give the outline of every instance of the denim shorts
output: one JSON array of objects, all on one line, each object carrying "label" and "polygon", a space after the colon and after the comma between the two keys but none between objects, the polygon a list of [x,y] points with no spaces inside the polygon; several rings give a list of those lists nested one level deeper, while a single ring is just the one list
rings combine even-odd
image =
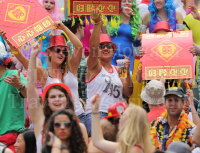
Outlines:
[{"label": "denim shorts", "polygon": [[[92,113],[90,113],[86,115],[86,126],[88,134],[88,137],[91,137],[91,125],[92,117]],[[108,113],[103,112],[99,112],[100,114],[100,120],[105,117],[108,116]]]},{"label": "denim shorts", "polygon": [[83,123],[86,127],[86,115],[87,114],[83,113],[78,116],[78,117],[82,124]]}]

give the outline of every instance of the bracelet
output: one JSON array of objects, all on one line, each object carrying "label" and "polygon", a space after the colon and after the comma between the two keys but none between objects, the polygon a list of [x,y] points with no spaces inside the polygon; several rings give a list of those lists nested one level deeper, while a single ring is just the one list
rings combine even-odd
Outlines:
[{"label": "bracelet", "polygon": [[191,113],[194,114],[199,114],[197,113]]},{"label": "bracelet", "polygon": [[92,114],[99,114],[99,112],[92,112]]},{"label": "bracelet", "polygon": [[100,21],[96,23],[93,24],[96,25],[101,23],[101,21]]}]

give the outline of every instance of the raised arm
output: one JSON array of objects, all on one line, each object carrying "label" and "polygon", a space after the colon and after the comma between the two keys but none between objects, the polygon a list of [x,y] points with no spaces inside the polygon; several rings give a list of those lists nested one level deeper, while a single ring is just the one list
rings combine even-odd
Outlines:
[{"label": "raised arm", "polygon": [[200,119],[199,117],[197,127],[194,133],[193,140],[195,144],[197,144],[198,147],[200,147]]},{"label": "raised arm", "polygon": [[76,35],[71,32],[62,22],[59,21],[55,23],[55,27],[57,27],[59,29],[64,31],[72,43],[74,47],[74,51],[71,58],[69,60],[69,65],[70,63],[69,67],[70,71],[77,71],[78,67],[78,65],[79,65],[82,58],[82,52],[83,46],[81,42]]},{"label": "raised arm", "polygon": [[[15,52],[17,52],[17,54],[15,54],[15,56],[22,64],[26,70],[28,69],[29,61],[30,60],[26,58],[20,51],[10,44],[5,35],[6,35],[6,32],[5,32],[1,30],[0,31],[0,35],[2,35],[2,37],[5,41],[6,39],[6,41],[10,47],[11,50]],[[37,79],[41,82],[43,86],[45,85],[46,77],[47,77],[46,70],[40,66],[37,66],[37,71],[38,71],[37,75]]]},{"label": "raised arm", "polygon": [[117,148],[118,150],[119,144],[117,142],[113,142],[105,140],[103,137],[102,128],[101,130],[100,121],[100,115],[98,111],[99,111],[100,100],[100,96],[99,94],[95,94],[91,99],[92,115],[92,141],[94,145],[94,146],[103,151],[108,153],[112,153],[116,152]]},{"label": "raised arm", "polygon": [[92,34],[90,38],[90,52],[87,62],[88,70],[92,70],[96,68],[98,65],[99,64],[100,66],[100,63],[98,59],[98,49],[100,41],[100,31],[101,25],[100,12],[97,8],[96,10],[92,10],[92,12],[91,17],[94,22],[95,22],[94,27]]},{"label": "raised arm", "polygon": [[150,12],[147,12],[144,16],[142,20],[142,24],[147,26],[148,28],[150,24]]},{"label": "raised arm", "polygon": [[42,105],[40,103],[38,94],[36,86],[37,80],[37,79],[36,58],[37,55],[40,51],[40,47],[42,47],[42,43],[40,43],[40,45],[37,43],[36,42],[33,46],[31,53],[29,65],[28,70],[28,87],[27,91],[28,97],[28,108],[32,122],[34,123],[34,131],[36,139],[37,139],[41,131],[42,131],[45,118],[43,111]]},{"label": "raised arm", "polygon": [[183,24],[183,19],[184,21],[182,14],[180,12],[176,11],[176,16],[177,24]]}]

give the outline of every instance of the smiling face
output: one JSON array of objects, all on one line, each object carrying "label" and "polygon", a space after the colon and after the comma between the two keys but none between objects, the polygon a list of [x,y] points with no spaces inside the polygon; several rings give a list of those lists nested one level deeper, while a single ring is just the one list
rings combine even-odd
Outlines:
[{"label": "smiling face", "polygon": [[132,9],[132,0],[122,0],[121,6],[128,7]]},{"label": "smiling face", "polygon": [[101,61],[109,61],[112,57],[114,53],[113,47],[112,44],[104,43],[102,44],[100,44],[99,47],[99,55],[98,55]]},{"label": "smiling face", "polygon": [[154,0],[154,3],[156,7],[158,10],[163,9],[164,9],[165,1],[166,0]]},{"label": "smiling face", "polygon": [[48,11],[47,12],[51,14],[54,9],[55,5],[55,1],[53,0],[44,0],[43,3],[44,8]]},{"label": "smiling face", "polygon": [[182,112],[184,105],[184,103],[181,98],[175,95],[168,95],[167,97],[166,95],[165,102],[165,106],[167,110],[169,115],[177,117],[179,117],[181,112]]},{"label": "smiling face", "polygon": [[50,109],[54,112],[59,111],[57,110],[65,109],[67,105],[67,99],[64,93],[57,89],[50,89],[48,97],[48,105]]},{"label": "smiling face", "polygon": [[23,137],[22,134],[19,134],[14,145],[16,152],[17,153],[24,153],[25,151],[25,142]]},{"label": "smiling face", "polygon": [[[57,115],[54,120],[54,132],[57,137],[62,141],[64,141],[70,137],[71,133],[71,129],[72,127],[68,125],[71,123],[71,122],[68,116],[63,114],[59,114],[61,115]],[[60,126],[57,126],[58,125]],[[65,126],[66,125],[68,126]]]},{"label": "smiling face", "polygon": [[51,60],[51,62],[52,64],[61,65],[64,61],[66,58],[66,57],[68,54],[63,54],[63,51],[65,53],[67,51],[66,47],[62,46],[55,46],[57,47],[53,47],[51,50],[50,52],[49,50],[49,54],[48,54]]}]

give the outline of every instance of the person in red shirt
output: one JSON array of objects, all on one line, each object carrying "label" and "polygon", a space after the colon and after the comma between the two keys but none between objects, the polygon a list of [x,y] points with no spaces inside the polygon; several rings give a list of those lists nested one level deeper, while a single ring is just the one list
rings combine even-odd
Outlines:
[{"label": "person in red shirt", "polygon": [[162,81],[153,80],[149,82],[144,89],[141,94],[141,98],[147,103],[148,103],[150,111],[148,114],[148,122],[149,124],[155,119],[160,116],[165,109],[164,105],[164,101],[165,87]]}]

